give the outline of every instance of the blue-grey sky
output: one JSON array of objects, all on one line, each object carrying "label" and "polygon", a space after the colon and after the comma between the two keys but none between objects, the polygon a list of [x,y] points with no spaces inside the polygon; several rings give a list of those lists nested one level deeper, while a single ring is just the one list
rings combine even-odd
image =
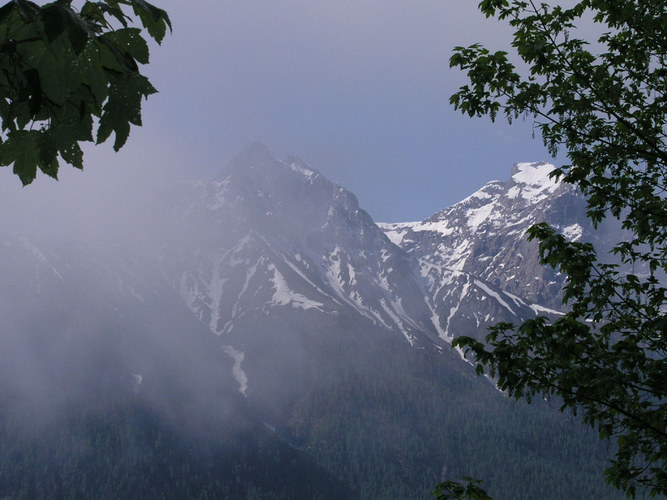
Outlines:
[{"label": "blue-grey sky", "polygon": [[[115,155],[108,144],[88,153],[84,174],[63,173],[61,184],[86,175],[89,182],[107,182],[97,169],[128,170],[128,183],[148,172],[174,172],[183,178],[213,178],[247,143],[257,140],[267,145],[278,157],[294,154],[356,194],[361,205],[378,221],[420,220],[470,194],[489,180],[507,178],[514,162],[550,160],[539,138],[532,139],[532,121],[509,125],[465,117],[450,107],[448,97],[463,81],[462,75],[447,66],[454,45],[478,42],[497,48],[509,47],[510,33],[499,21],[488,20],[476,10],[476,0],[229,0],[211,1],[153,0],[170,13],[174,29],[160,47],[151,48],[151,63],[144,69],[160,92],[144,103],[144,127],[133,129],[128,146]],[[42,176],[36,183],[52,183]],[[10,177],[3,172],[0,180]]]}]

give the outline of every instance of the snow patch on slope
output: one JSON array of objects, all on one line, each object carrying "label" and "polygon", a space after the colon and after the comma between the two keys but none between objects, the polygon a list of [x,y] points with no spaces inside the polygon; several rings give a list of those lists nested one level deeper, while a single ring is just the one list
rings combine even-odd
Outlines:
[{"label": "snow patch on slope", "polygon": [[518,184],[510,189],[507,196],[513,198],[520,196],[532,204],[540,202],[547,198],[556,191],[560,183],[548,175],[556,168],[549,163],[517,163],[514,167],[511,179]]},{"label": "snow patch on slope", "polygon": [[305,296],[291,290],[288,286],[284,277],[277,269],[274,264],[269,264],[268,270],[273,272],[272,282],[275,290],[271,303],[271,305],[291,305],[295,308],[308,309],[313,308],[321,310],[322,303],[312,300]]},{"label": "snow patch on slope", "polygon": [[290,163],[289,168],[293,171],[298,173],[304,176],[307,180],[312,181],[318,174],[317,172],[313,171],[295,163]]},{"label": "snow patch on slope", "polygon": [[466,212],[467,220],[467,224],[472,232],[476,232],[480,225],[489,219],[495,207],[495,204],[491,203],[489,204],[483,205],[479,208],[474,209],[470,209]]},{"label": "snow patch on slope", "polygon": [[576,241],[580,240],[583,234],[583,227],[576,223],[571,225],[564,228],[562,232],[565,237],[570,241]]},{"label": "snow patch on slope", "polygon": [[565,314],[563,312],[552,309],[536,304],[532,304],[528,306],[538,315],[541,313],[560,316],[562,316]]},{"label": "snow patch on slope", "polygon": [[381,229],[391,242],[398,246],[400,246],[405,236],[409,230],[414,228],[421,224],[420,222],[403,222],[399,223],[375,223]]},{"label": "snow patch on slope", "polygon": [[218,324],[220,317],[220,309],[222,298],[224,285],[227,280],[220,277],[220,270],[221,258],[215,265],[210,281],[207,286],[207,295],[212,299],[211,310],[211,317],[209,325],[210,330],[218,334]]},{"label": "snow patch on slope", "polygon": [[230,345],[222,345],[223,352],[234,360],[234,363],[232,369],[232,375],[239,385],[239,392],[246,398],[246,392],[248,388],[248,378],[246,372],[242,369],[241,365],[245,357],[245,353],[235,349]]}]

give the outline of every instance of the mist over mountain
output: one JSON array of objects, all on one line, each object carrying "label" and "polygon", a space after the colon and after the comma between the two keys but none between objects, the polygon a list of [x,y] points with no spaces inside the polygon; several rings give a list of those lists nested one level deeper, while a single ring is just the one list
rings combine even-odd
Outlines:
[{"label": "mist over mountain", "polygon": [[554,411],[558,405],[539,401],[530,407],[509,400],[448,346],[456,335],[484,336],[487,326],[500,321],[517,322],[541,312],[559,313],[563,278],[540,266],[536,246],[525,241],[525,229],[536,222],[549,221],[573,239],[606,237],[586,224],[584,202],[572,188],[549,179],[549,164],[516,164],[508,182],[492,182],[461,202],[417,223],[376,224],[350,193],[295,156],[279,161],[262,144],[251,144],[211,181],[183,182],[147,196],[122,238],[109,234],[99,241],[88,232],[4,232],[0,240],[0,418],[5,425],[0,433],[0,496],[47,497],[36,485],[59,484],[58,496],[85,495],[84,486],[112,499],[137,487],[149,495],[243,498],[424,498],[439,480],[467,475],[481,477],[496,498],[585,498],[614,495],[601,483],[606,451],[577,421]]}]

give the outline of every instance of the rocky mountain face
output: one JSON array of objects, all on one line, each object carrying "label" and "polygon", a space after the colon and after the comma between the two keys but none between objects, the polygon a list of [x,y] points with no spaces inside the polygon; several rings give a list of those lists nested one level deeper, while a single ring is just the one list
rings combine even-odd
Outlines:
[{"label": "rocky mountain face", "polygon": [[[294,468],[306,464],[352,498],[420,498],[443,477],[470,475],[495,478],[496,498],[516,498],[514,486],[525,480],[532,457],[544,465],[525,488],[539,488],[549,481],[578,488],[591,482],[586,471],[600,463],[590,441],[548,408],[535,410],[513,405],[448,347],[453,336],[464,334],[483,338],[487,326],[499,321],[517,322],[541,312],[560,308],[561,277],[540,266],[535,245],[525,242],[525,228],[544,219],[575,240],[589,235],[583,203],[573,190],[548,179],[548,164],[516,164],[509,182],[492,182],[463,201],[419,223],[376,224],[347,190],[333,183],[298,158],[276,159],[263,145],[253,143],[211,181],[180,184],[156,205],[155,240],[139,249],[124,247],[102,249],[70,242],[45,242],[33,237],[6,237],[0,244],[2,287],[0,291],[0,334],[4,347],[0,368],[0,406],[33,387],[47,387],[33,396],[35,406],[46,392],[59,395],[58,406],[72,405],[72,394],[83,394],[81,401],[110,390],[119,397],[138,398],[173,426],[208,436],[211,429],[243,429],[244,435],[268,435],[292,449]],[[556,434],[573,443],[539,459]],[[583,481],[574,481],[569,464],[575,461]],[[503,455],[514,446],[522,464]],[[502,452],[487,453],[498,444]]]},{"label": "rocky mountain face", "polygon": [[451,337],[463,334],[481,337],[488,327],[500,321],[517,323],[536,314],[556,315],[564,309],[562,293],[565,276],[541,264],[537,242],[527,241],[526,230],[536,223],[546,222],[573,241],[591,241],[603,252],[609,250],[614,241],[619,241],[622,234],[618,224],[606,220],[602,227],[594,229],[587,218],[585,201],[573,186],[556,181],[548,176],[554,167],[546,163],[519,163],[514,166],[509,181],[492,181],[462,201],[437,213],[422,222],[380,224],[390,239],[418,261],[442,329]]},{"label": "rocky mountain face", "polygon": [[[352,318],[365,330],[399,336],[415,347],[442,349],[456,334],[481,335],[488,325],[501,321],[518,321],[559,304],[562,278],[539,265],[536,245],[525,242],[524,231],[533,223],[544,220],[558,224],[575,239],[582,236],[583,203],[571,189],[548,180],[549,164],[517,165],[509,183],[492,183],[462,202],[418,224],[375,224],[350,192],[328,180],[297,158],[277,161],[263,145],[256,144],[243,151],[214,182],[191,184],[178,194],[171,231],[175,241],[165,247],[178,250],[164,259],[177,265],[170,271],[174,285],[196,317],[229,343],[229,352],[251,357],[254,343],[262,349],[267,339],[253,340],[260,324],[268,322],[275,331],[285,324],[291,336],[294,324],[330,325],[337,331],[342,317],[347,323]],[[268,318],[275,316],[284,318],[277,323]]]},{"label": "rocky mountain face", "polygon": [[[180,267],[173,281],[193,313],[215,333],[233,339],[235,330],[250,316],[265,316],[283,308],[294,314],[318,314],[324,324],[342,316],[355,316],[367,324],[401,335],[411,344],[423,345],[441,342],[431,322],[431,312],[424,300],[420,282],[413,273],[414,262],[388,240],[365,211],[360,209],[353,194],[332,183],[297,158],[280,161],[273,158],[265,147],[256,144],[247,149],[232,162],[220,177],[210,183],[198,183],[190,186],[175,209],[174,234],[178,234]],[[193,228],[204,228],[205,242],[187,236]]]},{"label": "rocky mountain face", "polygon": [[547,222],[575,241],[592,232],[585,215],[585,203],[573,186],[557,182],[548,176],[554,166],[545,163],[520,163],[513,167],[510,180],[506,182],[493,181],[460,202],[435,214],[420,223],[386,224],[382,226],[393,241],[419,260],[423,275],[428,278],[433,275],[430,288],[435,294],[438,280],[442,281],[443,269],[447,272],[473,275],[487,284],[495,286],[529,303],[556,310],[562,309],[562,288],[564,277],[556,274],[553,270],[540,264],[537,242],[527,242],[526,230],[536,223]]}]

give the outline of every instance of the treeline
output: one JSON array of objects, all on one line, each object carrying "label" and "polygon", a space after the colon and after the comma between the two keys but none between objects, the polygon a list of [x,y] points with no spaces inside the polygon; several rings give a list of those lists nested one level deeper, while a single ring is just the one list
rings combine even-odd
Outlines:
[{"label": "treeline", "polygon": [[496,499],[626,498],[622,494],[603,483],[609,444],[600,443],[596,433],[572,417],[558,413],[557,406],[538,401],[530,405],[515,402],[501,395],[491,383],[483,384],[469,370],[452,368],[460,364],[443,363],[443,356],[409,348],[404,349],[399,345],[387,344],[385,353],[380,345],[375,356],[359,356],[351,352],[345,357],[332,356],[339,369],[337,377],[319,381],[299,404],[292,418],[291,430],[298,439],[299,446],[313,455],[342,481],[354,485],[364,498],[428,498],[430,490],[441,480],[472,476],[485,479],[484,488]]},{"label": "treeline", "polygon": [[[595,432],[545,402],[517,403],[501,395],[490,382],[486,384],[450,352],[439,354],[413,348],[384,336],[363,342],[352,332],[329,342],[313,336],[308,377],[301,374],[299,390],[268,391],[218,405],[212,421],[197,415],[197,406],[174,394],[182,406],[171,404],[157,410],[146,385],[143,393],[102,388],[96,398],[78,403],[59,417],[41,419],[11,411],[12,399],[0,389],[0,498],[77,498],[356,499],[426,499],[437,482],[468,476],[484,479],[484,489],[496,499],[625,498],[603,482],[609,445],[600,443]],[[180,408],[178,418],[168,416],[172,408]]]},{"label": "treeline", "polygon": [[5,418],[0,431],[0,497],[27,499],[93,498],[100,499],[134,498],[157,499],[241,499],[354,498],[354,493],[301,453],[260,427],[235,430],[228,438],[211,440],[174,429],[135,400],[127,400],[84,415],[69,415],[66,419],[35,430]]}]

